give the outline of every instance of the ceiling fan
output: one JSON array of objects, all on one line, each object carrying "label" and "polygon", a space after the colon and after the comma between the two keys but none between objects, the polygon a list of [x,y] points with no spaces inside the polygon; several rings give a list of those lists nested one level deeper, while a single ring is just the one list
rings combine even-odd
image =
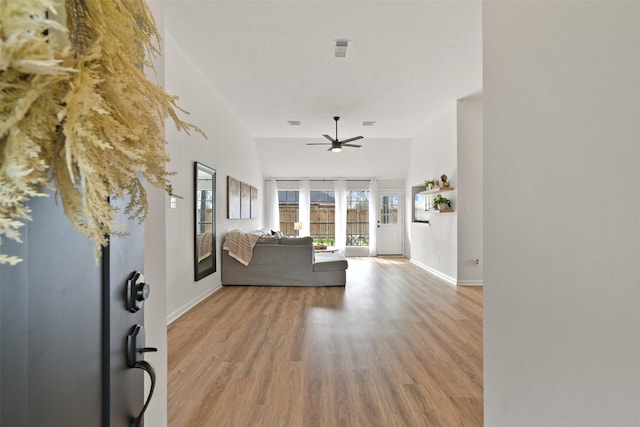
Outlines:
[{"label": "ceiling fan", "polygon": [[332,145],[327,151],[338,152],[342,151],[342,147],[351,147],[360,148],[362,145],[352,144],[349,143],[363,138],[363,136],[359,136],[350,138],[340,141],[338,138],[338,120],[341,118],[338,116],[333,117],[336,123],[336,135],[335,139],[326,134],[322,135],[331,142],[329,143],[307,143],[307,145]]}]

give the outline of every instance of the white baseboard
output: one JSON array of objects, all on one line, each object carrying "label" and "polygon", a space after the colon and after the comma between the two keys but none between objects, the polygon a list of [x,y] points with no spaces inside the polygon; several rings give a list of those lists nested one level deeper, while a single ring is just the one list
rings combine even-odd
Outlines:
[{"label": "white baseboard", "polygon": [[456,279],[426,265],[411,258],[409,262],[419,267],[441,279],[453,285],[458,285],[457,279]]},{"label": "white baseboard", "polygon": [[459,280],[457,283],[458,286],[483,286],[483,281],[481,280]]},{"label": "white baseboard", "polygon": [[222,284],[220,283],[211,289],[199,296],[190,301],[172,313],[167,316],[167,325],[169,325],[198,304],[218,290],[222,288]]}]

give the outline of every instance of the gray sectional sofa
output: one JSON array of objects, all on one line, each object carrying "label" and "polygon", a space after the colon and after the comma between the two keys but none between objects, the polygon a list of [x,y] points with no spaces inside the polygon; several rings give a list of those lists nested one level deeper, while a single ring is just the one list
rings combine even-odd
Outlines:
[{"label": "gray sectional sofa", "polygon": [[245,266],[230,256],[226,250],[222,250],[222,285],[298,286],[344,286],[346,282],[346,270],[348,266],[347,259],[340,253],[315,253],[311,237],[291,238],[261,237],[253,249],[253,255],[249,264]]}]

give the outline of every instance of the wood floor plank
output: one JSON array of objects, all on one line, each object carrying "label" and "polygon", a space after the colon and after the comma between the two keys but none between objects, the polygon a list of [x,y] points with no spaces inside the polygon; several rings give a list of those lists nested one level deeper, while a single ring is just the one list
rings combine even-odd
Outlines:
[{"label": "wood floor plank", "polygon": [[368,258],[349,258],[346,287],[224,287],[170,325],[168,332],[169,357],[168,418],[170,427],[203,426],[264,427],[315,426],[481,426],[483,421],[482,372],[482,287],[453,287],[411,264],[404,258]]}]

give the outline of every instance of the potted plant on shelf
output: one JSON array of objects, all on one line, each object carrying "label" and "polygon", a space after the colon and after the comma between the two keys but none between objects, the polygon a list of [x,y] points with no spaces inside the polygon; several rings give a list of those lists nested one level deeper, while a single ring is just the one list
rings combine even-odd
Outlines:
[{"label": "potted plant on shelf", "polygon": [[435,181],[433,180],[425,180],[425,186],[428,190],[432,190],[433,189],[435,185]]},{"label": "potted plant on shelf", "polygon": [[434,208],[440,211],[440,212],[451,211],[451,200],[441,196],[443,195],[439,194],[434,198],[433,203]]}]

